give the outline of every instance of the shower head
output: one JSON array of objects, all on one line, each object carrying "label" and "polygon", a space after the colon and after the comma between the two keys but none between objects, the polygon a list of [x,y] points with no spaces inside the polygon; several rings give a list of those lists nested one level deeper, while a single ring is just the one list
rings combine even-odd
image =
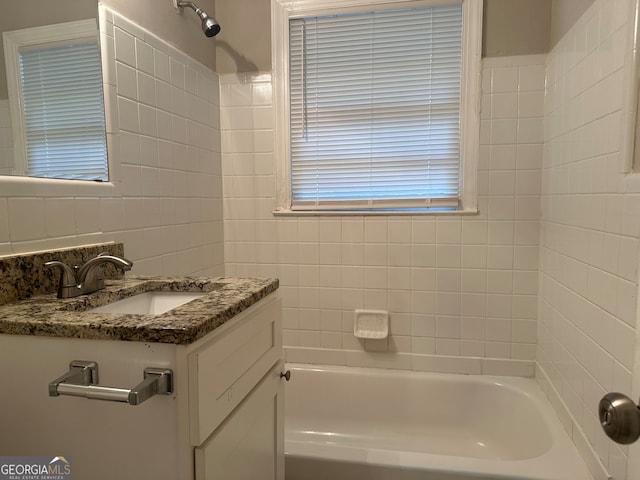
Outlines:
[{"label": "shower head", "polygon": [[212,37],[216,35],[220,32],[221,28],[220,26],[214,18],[209,16],[205,11],[201,9],[194,3],[190,1],[179,1],[179,0],[174,3],[178,10],[178,13],[182,13],[182,8],[187,7],[193,9],[198,16],[202,22],[202,29],[204,33],[207,37]]}]

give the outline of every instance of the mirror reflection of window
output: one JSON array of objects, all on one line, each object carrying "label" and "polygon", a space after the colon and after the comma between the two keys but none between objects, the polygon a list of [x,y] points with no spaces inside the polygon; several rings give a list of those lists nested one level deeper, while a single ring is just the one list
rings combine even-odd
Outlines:
[{"label": "mirror reflection of window", "polygon": [[74,179],[100,181],[108,181],[108,170],[101,63],[97,29],[95,19],[6,32],[3,36],[14,144],[21,146],[14,149],[15,166],[13,174],[47,178]]}]

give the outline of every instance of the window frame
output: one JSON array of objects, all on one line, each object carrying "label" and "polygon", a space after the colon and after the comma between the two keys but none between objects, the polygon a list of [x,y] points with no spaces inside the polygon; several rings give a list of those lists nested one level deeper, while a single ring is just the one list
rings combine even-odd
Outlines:
[{"label": "window frame", "polygon": [[[483,0],[271,0],[272,36],[272,77],[274,120],[274,151],[276,168],[277,204],[273,215],[342,215],[355,214],[359,215],[418,214],[477,214],[477,170],[479,157],[480,125],[482,23]],[[290,149],[289,42],[289,20],[295,18],[376,10],[407,8],[453,4],[463,4],[462,70],[460,116],[460,143],[461,157],[460,202],[456,210],[400,209],[387,211],[375,210],[292,210]]]}]

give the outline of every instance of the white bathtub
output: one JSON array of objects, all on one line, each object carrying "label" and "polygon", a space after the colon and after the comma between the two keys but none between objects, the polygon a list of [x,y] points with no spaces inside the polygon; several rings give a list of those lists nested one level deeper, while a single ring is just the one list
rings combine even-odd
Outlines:
[{"label": "white bathtub", "polygon": [[592,478],[534,379],[509,377],[469,376],[348,367],[335,367],[288,364],[292,377],[286,386],[285,407],[285,471],[287,480],[431,480],[507,479],[512,480],[588,480]]}]

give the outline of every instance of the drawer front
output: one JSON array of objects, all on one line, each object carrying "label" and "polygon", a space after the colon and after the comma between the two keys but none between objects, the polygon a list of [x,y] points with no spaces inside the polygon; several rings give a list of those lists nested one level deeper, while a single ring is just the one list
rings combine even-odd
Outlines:
[{"label": "drawer front", "polygon": [[234,326],[189,355],[190,405],[191,443],[195,446],[200,445],[246,396],[282,356],[281,323],[281,300],[277,298],[246,312],[234,320]]}]

